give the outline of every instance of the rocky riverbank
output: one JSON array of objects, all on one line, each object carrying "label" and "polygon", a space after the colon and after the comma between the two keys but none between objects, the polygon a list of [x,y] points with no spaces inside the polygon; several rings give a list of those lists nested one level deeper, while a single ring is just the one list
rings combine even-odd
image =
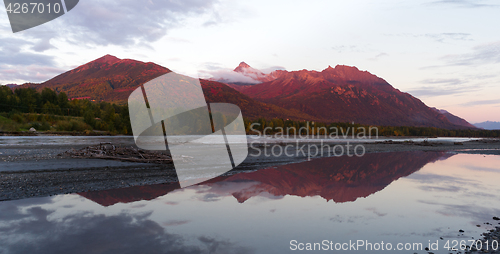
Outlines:
[{"label": "rocky riverbank", "polygon": [[[495,228],[483,233],[482,238],[477,240],[472,246],[467,246],[466,245],[467,249],[464,253],[466,254],[477,253],[493,253],[497,254],[500,253],[500,226],[495,226]],[[497,222],[500,221],[500,218],[496,217],[493,217],[493,220]],[[494,225],[488,222],[487,225]]]}]

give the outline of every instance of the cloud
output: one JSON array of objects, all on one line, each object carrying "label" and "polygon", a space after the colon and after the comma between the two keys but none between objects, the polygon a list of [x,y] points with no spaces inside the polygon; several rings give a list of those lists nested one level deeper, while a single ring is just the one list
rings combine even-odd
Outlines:
[{"label": "cloud", "polygon": [[204,72],[209,74],[213,77],[210,79],[215,80],[220,82],[229,83],[244,83],[253,84],[262,83],[258,81],[246,76],[241,73],[235,72],[233,70],[229,69],[217,69],[219,70],[206,71]]},{"label": "cloud", "polygon": [[196,0],[174,1],[146,1],[124,0],[113,0],[107,1],[90,0],[86,1],[81,1],[77,7],[65,16],[66,19],[59,19],[55,22],[54,29],[61,29],[65,32],[61,36],[69,36],[68,40],[76,44],[86,43],[92,45],[113,45],[132,46],[137,45],[141,42],[154,42],[166,35],[171,28],[182,26],[182,21],[187,17],[191,15],[198,15],[207,11],[212,7],[216,0]]},{"label": "cloud", "polygon": [[[443,56],[439,59],[445,63],[439,65],[422,67],[421,70],[433,70],[438,68],[464,66],[468,70],[464,70],[461,78],[428,79],[420,81],[424,86],[408,91],[411,95],[427,97],[468,93],[480,90],[487,86],[491,86],[497,83],[496,79],[500,74],[488,71],[493,67],[487,68],[481,68],[478,74],[478,70],[468,67],[475,67],[483,65],[490,65],[500,63],[500,41],[490,43],[477,46],[472,48],[470,52],[459,54]],[[482,101],[465,103],[461,105],[469,106],[478,105]],[[476,84],[470,84],[470,81],[474,81]]]},{"label": "cloud", "polygon": [[234,22],[242,18],[254,17],[256,13],[239,1],[218,1],[213,3],[213,8],[207,11],[207,20],[201,25],[204,27],[209,27],[222,24]]},{"label": "cloud", "polygon": [[149,47],[150,43],[156,41],[165,36],[170,29],[182,26],[185,19],[192,16],[198,16],[210,10],[218,0],[153,1],[115,0],[105,1],[89,0],[80,2],[75,8],[65,15],[55,20],[20,33],[13,34],[7,22],[6,14],[0,14],[4,22],[0,22],[0,82],[16,83],[44,81],[62,72],[57,66],[54,60],[54,54],[40,54],[55,49],[53,42],[68,43],[83,48],[92,48],[98,46],[107,46],[114,45],[128,47]]},{"label": "cloud", "polygon": [[26,80],[33,82],[37,82],[44,81],[64,71],[58,68],[57,68],[53,56],[33,52],[25,49],[28,48],[33,48],[36,50],[42,51],[46,47],[51,47],[50,43],[45,42],[39,43],[33,43],[32,41],[19,38],[10,38],[0,37],[0,80],[11,82],[22,82]]},{"label": "cloud", "polygon": [[428,84],[437,84],[454,85],[458,85],[463,84],[468,82],[460,79],[426,79],[424,80],[423,80],[419,83]]},{"label": "cloud", "polygon": [[208,193],[204,195],[199,199],[202,200],[204,202],[213,202],[220,201],[222,198],[223,197],[218,194],[214,193]]},{"label": "cloud", "polygon": [[331,49],[338,52],[338,53],[351,52],[360,52],[360,50],[358,46],[354,45],[337,45],[339,46],[335,46],[331,47]]},{"label": "cloud", "polygon": [[[221,64],[220,63],[212,62],[207,62],[203,64],[204,68],[205,69],[209,71],[213,71],[222,70],[223,68]],[[230,70],[226,70],[224,71],[228,71]]]},{"label": "cloud", "polygon": [[55,20],[18,34],[28,38],[41,40],[32,48],[36,51],[43,51],[53,47],[50,43],[50,39],[60,39],[79,46],[89,46],[87,47],[112,45],[129,46],[146,46],[165,36],[170,29],[182,26],[182,22],[189,16],[198,16],[209,11],[218,0],[195,0],[173,1],[153,1],[113,0],[106,1],[88,0],[80,2],[75,8],[65,15]]},{"label": "cloud", "polygon": [[442,60],[446,61],[448,65],[455,66],[470,66],[474,65],[475,66],[487,64],[495,64],[500,63],[500,41],[496,41],[498,42],[494,42],[482,45],[477,46],[473,48],[472,52],[464,54],[449,55],[442,57]]},{"label": "cloud", "polygon": [[53,57],[41,54],[34,53],[30,53],[24,50],[25,47],[33,46],[35,44],[28,40],[17,38],[10,38],[0,37],[0,62],[5,64],[14,65],[33,65],[31,64],[40,65],[50,65],[54,64]]},{"label": "cloud", "polygon": [[206,202],[210,202],[219,201],[226,197],[232,196],[238,200],[241,203],[252,197],[257,196],[265,198],[266,200],[273,199],[281,199],[284,197],[282,196],[267,192],[267,190],[262,188],[261,183],[257,181],[247,181],[241,182],[239,181],[235,182],[229,181],[225,181],[222,177],[221,181],[212,183],[208,186],[196,186],[190,188],[196,189],[197,197],[196,197],[199,201]]},{"label": "cloud", "polygon": [[456,193],[464,189],[462,188],[464,187],[452,186],[454,185],[446,186],[437,186],[427,185],[423,185],[417,188],[423,191],[431,192],[435,193],[439,191],[440,192],[449,192]]},{"label": "cloud", "polygon": [[282,66],[272,66],[272,67],[261,69],[260,71],[265,74],[268,74],[277,70],[286,70],[286,68]]},{"label": "cloud", "polygon": [[12,65],[0,64],[0,80],[5,80],[16,83],[23,83],[25,80],[29,80],[31,82],[40,82],[45,81],[65,71],[61,69],[56,67],[54,67],[34,64],[25,66],[19,65]]},{"label": "cloud", "polygon": [[472,101],[465,103],[459,105],[461,106],[467,107],[470,106],[485,105],[500,104],[500,99],[494,99],[492,100],[480,100]]},{"label": "cloud", "polygon": [[480,80],[489,79],[497,76],[491,75],[470,75],[463,78],[446,78],[428,79],[422,80],[418,83],[424,84],[423,85],[411,90],[406,91],[414,96],[429,97],[447,95],[453,95],[457,94],[468,93],[481,90],[485,87],[486,83],[478,83],[470,84],[469,80],[473,80],[476,82]]},{"label": "cloud", "polygon": [[430,38],[438,42],[444,42],[448,40],[457,40],[461,41],[470,40],[472,40],[468,38],[472,35],[471,34],[465,33],[439,33],[435,34],[429,33],[430,34],[426,34],[422,35],[422,36]]},{"label": "cloud", "polygon": [[477,222],[484,222],[491,221],[492,216],[500,214],[500,209],[490,208],[481,206],[477,204],[468,204],[464,205],[454,204],[445,204],[420,200],[419,202],[424,204],[431,205],[440,206],[441,208],[436,212],[445,216],[449,216],[465,218],[468,220],[473,220]]},{"label": "cloud", "polygon": [[377,61],[382,58],[388,56],[390,56],[386,53],[381,53],[373,57],[368,59],[368,60],[373,61]]},{"label": "cloud", "polygon": [[368,207],[370,208],[366,208],[365,210],[373,212],[374,214],[380,217],[386,216],[387,214],[388,213],[383,213],[379,211],[378,210],[377,208],[373,207]]},{"label": "cloud", "polygon": [[428,38],[434,40],[434,41],[444,43],[448,41],[467,41],[471,40],[470,38],[471,34],[467,33],[446,32],[444,33],[430,33],[420,34],[404,33],[388,34],[384,34],[387,36],[396,37],[417,38]]},{"label": "cloud", "polygon": [[482,8],[486,7],[488,8],[495,7],[499,7],[499,5],[495,4],[480,3],[485,1],[477,0],[472,1],[468,0],[441,0],[439,1],[434,1],[429,3],[429,4],[436,5],[454,5],[459,7],[470,8]]},{"label": "cloud", "polygon": [[50,49],[54,49],[55,48],[50,42],[51,39],[49,38],[42,38],[44,39],[40,39],[38,42],[33,45],[32,50],[34,50],[36,52],[42,52]]},{"label": "cloud", "polygon": [[221,82],[228,83],[238,83],[255,84],[262,82],[255,80],[250,77],[246,76],[241,73],[233,71],[232,69],[220,67],[223,66],[219,63],[211,62],[207,62],[203,64],[203,71],[200,71],[200,73],[208,77],[209,79],[214,80]]},{"label": "cloud", "polygon": [[[39,82],[44,81],[62,72],[57,66],[54,60],[54,56],[42,53],[45,51],[55,48],[51,43],[51,39],[56,33],[52,31],[40,30],[29,33],[17,34],[13,34],[7,23],[0,23],[0,83],[23,83],[27,81],[32,82]],[[8,16],[4,16],[6,21]]]},{"label": "cloud", "polygon": [[[233,71],[233,69],[223,68],[220,63],[211,62],[207,62],[203,64],[204,71],[200,71],[200,72],[207,75],[211,80],[215,80],[220,82],[229,83],[234,83],[255,84],[262,83],[261,81],[257,80],[238,72]],[[255,70],[264,74],[268,74],[274,71],[279,70],[287,70],[281,66],[274,66],[259,70]]]},{"label": "cloud", "polygon": [[417,89],[415,89],[407,91],[409,93],[414,96],[421,97],[430,97],[448,95],[458,94],[465,93],[469,93],[474,91],[478,91],[482,88],[476,85],[464,86],[442,85],[444,86],[422,86]]},{"label": "cloud", "polygon": [[216,25],[223,22],[223,18],[222,17],[219,13],[215,12],[214,12],[210,20],[203,23],[203,26],[207,27]]},{"label": "cloud", "polygon": [[454,185],[473,186],[477,188],[481,188],[481,183],[477,181],[474,180],[466,179],[459,177],[443,175],[433,174],[414,174],[407,177],[405,178],[412,180],[420,182],[430,186],[430,184],[433,184],[439,186],[437,187],[442,187],[448,184],[450,185]]},{"label": "cloud", "polygon": [[25,199],[6,202],[2,202],[2,204],[0,207],[0,222],[4,223],[13,220],[18,220],[23,219],[29,216],[23,213],[22,214],[20,207],[24,206],[33,205],[38,205],[49,204],[53,203],[52,197],[42,197],[44,198],[29,199]]},{"label": "cloud", "polygon": [[169,226],[177,226],[186,224],[192,221],[189,220],[169,220],[171,221],[167,221],[161,224],[166,227]]},{"label": "cloud", "polygon": [[159,224],[149,219],[151,213],[132,215],[124,213],[110,216],[88,212],[63,216],[62,218],[51,218],[52,211],[36,206],[27,209],[21,213],[21,209],[1,210],[9,213],[10,220],[0,224],[0,252],[5,253],[123,253],[173,253],[186,254],[209,253],[254,253],[252,249],[238,246],[230,242],[204,236],[199,237],[189,242],[180,235],[169,233]]},{"label": "cloud", "polygon": [[[432,192],[436,195],[443,195],[438,192],[445,192],[453,193],[455,198],[462,200],[462,196],[478,198],[482,196],[490,198],[494,200],[499,199],[495,192],[490,193],[476,192],[472,190],[475,189],[484,190],[484,184],[479,181],[460,176],[442,175],[427,173],[425,174],[414,174],[407,177],[406,179],[417,181],[423,184],[419,189]],[[462,204],[458,205],[454,204],[444,204],[441,202],[437,202],[426,200],[419,200],[418,202],[429,205],[434,205],[440,207],[437,212],[446,216],[453,216],[466,218],[469,220],[483,221],[483,222],[491,220],[492,216],[500,214],[500,210],[486,207],[483,207],[472,202],[474,204]],[[486,171],[484,168],[482,170]]]}]

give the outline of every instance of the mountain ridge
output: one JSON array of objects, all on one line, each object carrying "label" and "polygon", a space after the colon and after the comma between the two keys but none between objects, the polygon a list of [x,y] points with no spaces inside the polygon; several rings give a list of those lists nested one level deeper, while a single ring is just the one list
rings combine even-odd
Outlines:
[{"label": "mountain ridge", "polygon": [[419,99],[401,91],[395,88],[383,79],[366,71],[362,71],[355,67],[338,64],[335,68],[329,67],[321,71],[300,70],[296,71],[281,71],[280,76],[272,81],[265,82],[240,89],[241,92],[256,100],[272,104],[289,109],[295,109],[321,119],[326,122],[353,122],[372,125],[432,127],[452,129],[468,128],[451,123],[444,115],[431,109]]},{"label": "mountain ridge", "polygon": [[[91,100],[112,102],[120,104],[126,103],[131,92],[143,84],[155,78],[172,71],[169,69],[151,62],[145,62],[129,59],[120,59],[114,56],[106,55],[102,57],[94,60],[63,73],[47,81],[40,84],[25,84],[20,87],[30,87],[40,91],[44,88],[50,88],[58,92],[66,92],[69,99],[87,99]],[[222,83],[200,79],[205,98],[207,102],[226,102],[238,105],[241,109],[244,116],[252,119],[256,119],[261,117],[268,118],[279,118],[297,120],[317,120],[317,118],[296,110],[288,110],[275,105],[253,100],[253,99],[233,89]]]},{"label": "mountain ridge", "polygon": [[480,128],[488,130],[500,130],[500,122],[492,121],[488,121],[484,122],[476,123],[473,125],[476,126],[478,128]]},{"label": "mountain ridge", "polygon": [[[201,184],[208,187],[206,193],[215,193],[219,196],[233,196],[239,203],[243,203],[252,198],[265,194],[265,196],[280,197],[288,195],[299,197],[319,197],[327,201],[338,203],[353,202],[359,199],[374,195],[399,179],[412,174],[429,163],[448,158],[454,155],[446,152],[417,152],[370,153],[362,157],[333,157],[321,158],[306,162],[295,163],[264,168],[257,171],[216,177]],[[144,200],[151,200],[167,194],[181,187],[177,184],[158,184],[160,185],[140,186],[130,187],[121,189],[87,192],[78,194],[103,206],[109,206],[118,203],[129,203]]]},{"label": "mountain ridge", "polygon": [[[233,85],[202,79],[201,83],[207,102],[223,102],[234,103],[240,107],[245,117],[253,119],[262,118],[278,118],[303,121],[340,122],[353,122],[367,125],[432,127],[452,129],[467,128],[452,123],[442,114],[428,107],[420,100],[395,88],[383,79],[366,71],[361,71],[356,67],[343,65],[331,66],[321,71],[311,71],[305,70],[293,71],[277,70],[268,74],[259,71],[242,61],[234,70],[252,76],[265,82],[249,86],[243,86],[238,89]],[[125,104],[131,92],[141,85],[170,71],[170,69],[151,62],[145,62],[129,59],[121,59],[110,55],[106,55],[77,67],[40,84],[26,84],[20,87],[30,87],[40,90],[47,87],[59,92],[66,92],[69,98],[86,98],[91,100],[112,102]]]}]

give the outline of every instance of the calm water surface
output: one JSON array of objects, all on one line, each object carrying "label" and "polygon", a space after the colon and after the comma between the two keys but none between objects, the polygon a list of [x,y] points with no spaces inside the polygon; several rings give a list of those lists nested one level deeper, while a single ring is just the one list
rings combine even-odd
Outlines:
[{"label": "calm water surface", "polygon": [[[500,156],[435,152],[400,152],[392,153],[368,154],[361,158],[323,158],[305,162],[264,169],[258,171],[217,178],[203,184],[182,189],[175,185],[158,185],[4,202],[0,202],[0,253],[292,253],[290,241],[316,243],[326,240],[336,243],[363,240],[373,243],[422,243],[425,248],[430,241],[439,244],[439,250],[433,253],[450,253],[443,248],[447,240],[469,240],[492,227],[483,223],[492,221],[492,216],[500,216]],[[387,253],[387,251],[367,251],[362,248],[357,251],[338,251],[346,253]],[[424,251],[392,251],[396,253],[428,253]],[[337,251],[318,251],[322,253]]]}]

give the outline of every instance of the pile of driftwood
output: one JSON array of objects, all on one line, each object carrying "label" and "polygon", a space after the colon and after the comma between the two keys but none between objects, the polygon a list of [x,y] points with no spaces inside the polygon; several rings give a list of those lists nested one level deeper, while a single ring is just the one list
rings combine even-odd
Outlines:
[{"label": "pile of driftwood", "polygon": [[153,163],[160,164],[169,164],[173,162],[171,156],[164,151],[151,151],[140,149],[130,146],[116,146],[110,143],[102,143],[96,146],[91,146],[78,150],[72,149],[64,153],[64,155],[67,155],[73,158],[91,158],[106,159],[123,161],[128,162]]},{"label": "pile of driftwood", "polygon": [[[421,142],[415,142],[411,140],[405,141],[401,141],[385,140],[387,141],[379,142],[374,142],[377,144],[398,144],[407,145],[426,146],[436,146],[443,145],[443,143],[435,142],[430,142],[426,140],[425,140]],[[464,145],[458,142],[453,143],[456,145]]]}]

